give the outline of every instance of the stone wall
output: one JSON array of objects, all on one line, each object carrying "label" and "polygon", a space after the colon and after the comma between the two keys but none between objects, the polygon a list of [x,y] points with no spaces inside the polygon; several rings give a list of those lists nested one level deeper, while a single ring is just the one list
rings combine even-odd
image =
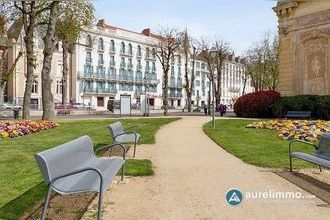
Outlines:
[{"label": "stone wall", "polygon": [[315,1],[303,0],[292,0],[278,5],[274,9],[278,16],[279,20],[280,46],[280,81],[278,89],[283,95],[313,94],[322,95],[330,95],[330,58],[329,54],[330,50],[330,1],[326,0]]}]

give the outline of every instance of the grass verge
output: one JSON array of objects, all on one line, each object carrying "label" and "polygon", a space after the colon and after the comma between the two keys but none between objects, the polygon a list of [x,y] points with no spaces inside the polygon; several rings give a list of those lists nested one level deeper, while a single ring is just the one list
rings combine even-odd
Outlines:
[{"label": "grass verge", "polygon": [[[207,123],[203,127],[204,132],[216,143],[228,152],[243,160],[244,162],[261,167],[278,168],[288,168],[289,164],[288,151],[288,147],[289,141],[281,139],[277,137],[276,131],[263,129],[258,129],[246,128],[246,125],[253,121],[245,120],[232,119],[230,120],[216,120],[216,129],[212,129],[212,122]],[[314,149],[312,147],[301,144],[295,144],[293,149],[296,149],[303,152],[311,153]],[[294,168],[315,167],[312,164],[299,160],[294,160]]]},{"label": "grass verge", "polygon": [[[39,170],[34,159],[34,153],[42,151],[54,147],[84,135],[88,135],[92,138],[95,149],[107,145],[111,142],[111,137],[107,125],[116,120],[82,120],[80,121],[65,121],[59,122],[60,126],[56,128],[12,139],[2,139],[0,143],[0,202],[0,219],[18,219],[26,210],[30,208],[38,201],[44,197],[45,193],[45,187]],[[135,125],[139,125],[141,129],[141,144],[151,144],[155,143],[155,134],[162,125],[178,120],[178,118],[152,118],[148,119],[132,119],[120,120],[125,128]],[[139,161],[127,160],[127,166],[126,175],[150,175],[152,169],[150,161]]]}]

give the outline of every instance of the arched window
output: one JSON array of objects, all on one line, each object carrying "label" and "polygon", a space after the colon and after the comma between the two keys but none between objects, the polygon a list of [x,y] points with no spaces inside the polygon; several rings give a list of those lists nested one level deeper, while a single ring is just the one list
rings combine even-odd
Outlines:
[{"label": "arched window", "polygon": [[156,59],[156,51],[154,47],[152,50],[152,55],[153,59]]},{"label": "arched window", "polygon": [[146,58],[149,58],[150,56],[150,50],[147,46],[146,51]]},{"label": "arched window", "polygon": [[34,81],[32,85],[32,93],[38,93],[38,82],[36,81]]},{"label": "arched window", "polygon": [[140,57],[142,56],[141,47],[142,46],[138,45],[137,50],[137,56]]},{"label": "arched window", "polygon": [[132,55],[133,53],[132,45],[130,43],[128,46],[128,51],[129,55]]},{"label": "arched window", "polygon": [[114,40],[111,40],[110,43],[110,50],[111,52],[115,52],[115,44]]},{"label": "arched window", "polygon": [[92,48],[92,40],[91,35],[88,35],[86,41],[86,45],[88,48]]},{"label": "arched window", "polygon": [[98,45],[98,49],[101,51],[105,50],[104,49],[104,43],[102,38],[99,38]]},{"label": "arched window", "polygon": [[125,43],[123,42],[121,42],[121,54],[125,54]]}]

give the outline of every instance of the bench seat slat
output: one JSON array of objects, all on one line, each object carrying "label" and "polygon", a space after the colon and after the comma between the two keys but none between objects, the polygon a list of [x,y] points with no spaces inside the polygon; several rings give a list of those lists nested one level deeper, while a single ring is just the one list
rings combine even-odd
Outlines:
[{"label": "bench seat slat", "polygon": [[[54,184],[54,190],[61,194],[69,194],[82,192],[91,191],[99,192],[100,179],[97,173],[92,171],[88,171],[81,173],[77,174],[61,179],[57,180]],[[89,167],[94,167],[100,170],[103,177],[103,182],[102,186],[103,192],[106,191],[111,182],[116,175],[119,170],[125,162],[122,158],[116,157],[107,158],[97,159],[89,162],[85,164],[80,168]]]},{"label": "bench seat slat", "polygon": [[299,158],[306,161],[316,164],[321,165],[321,166],[330,168],[330,161],[326,159],[320,158],[320,156],[318,155],[314,155],[301,152],[292,152],[291,155],[293,157]]}]

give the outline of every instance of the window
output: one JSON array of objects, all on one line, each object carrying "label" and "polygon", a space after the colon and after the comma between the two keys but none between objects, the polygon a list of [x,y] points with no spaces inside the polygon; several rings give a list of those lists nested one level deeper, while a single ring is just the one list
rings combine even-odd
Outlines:
[{"label": "window", "polygon": [[88,48],[92,48],[92,40],[91,35],[88,35],[86,41],[86,45]]},{"label": "window", "polygon": [[197,97],[199,97],[199,90],[197,90]]},{"label": "window", "polygon": [[199,77],[200,75],[200,71],[196,71],[196,76]]},{"label": "window", "polygon": [[205,63],[202,63],[201,66],[202,69],[205,69]]},{"label": "window", "polygon": [[150,56],[150,50],[147,46],[146,51],[146,58],[149,58]]},{"label": "window", "polygon": [[34,81],[32,85],[32,93],[38,93],[38,82],[36,81]]},{"label": "window", "polygon": [[138,45],[137,50],[137,56],[140,57],[142,56],[141,47],[142,46]]},{"label": "window", "polygon": [[149,70],[150,69],[149,62],[150,61],[146,61],[146,70]]},{"label": "window", "polygon": [[175,63],[175,59],[173,54],[171,57],[171,62],[174,63]]},{"label": "window", "polygon": [[137,60],[137,68],[140,69],[141,69],[141,60]]},{"label": "window", "polygon": [[181,64],[181,55],[178,55],[178,63]]},{"label": "window", "polygon": [[125,44],[123,41],[121,44],[121,51],[120,49],[121,54],[125,54]]},{"label": "window", "polygon": [[196,62],[196,68],[200,68],[200,62]]},{"label": "window", "polygon": [[113,66],[115,65],[115,61],[114,56],[110,56],[110,65]]},{"label": "window", "polygon": [[57,81],[56,92],[58,94],[62,94],[63,90],[63,85],[62,81]]},{"label": "window", "polygon": [[121,61],[120,65],[121,67],[125,67],[125,58],[123,57],[121,57]]},{"label": "window", "polygon": [[178,76],[180,79],[181,75],[181,67],[178,67]]},{"label": "window", "polygon": [[174,77],[175,71],[174,70],[174,66],[171,66],[171,77]]},{"label": "window", "polygon": [[156,70],[156,63],[154,62],[152,62],[152,71],[155,72]]},{"label": "window", "polygon": [[129,55],[132,55],[133,53],[132,45],[130,43],[128,46],[128,51]]},{"label": "window", "polygon": [[98,63],[99,65],[103,65],[104,64],[103,55],[104,54],[99,54],[98,59]]},{"label": "window", "polygon": [[205,90],[202,90],[202,96],[205,96]]},{"label": "window", "polygon": [[104,49],[104,43],[102,38],[99,38],[98,45],[98,49],[101,51],[105,50]]},{"label": "window", "polygon": [[86,52],[86,61],[87,63],[91,63],[92,61],[91,52],[87,51],[89,52]]},{"label": "window", "polygon": [[111,52],[115,52],[115,44],[114,40],[111,40],[110,43],[110,50]]},{"label": "window", "polygon": [[200,81],[198,80],[195,81],[196,85],[196,86],[200,86]]},{"label": "window", "polygon": [[153,59],[156,59],[156,51],[154,47],[152,50],[152,55]]}]

